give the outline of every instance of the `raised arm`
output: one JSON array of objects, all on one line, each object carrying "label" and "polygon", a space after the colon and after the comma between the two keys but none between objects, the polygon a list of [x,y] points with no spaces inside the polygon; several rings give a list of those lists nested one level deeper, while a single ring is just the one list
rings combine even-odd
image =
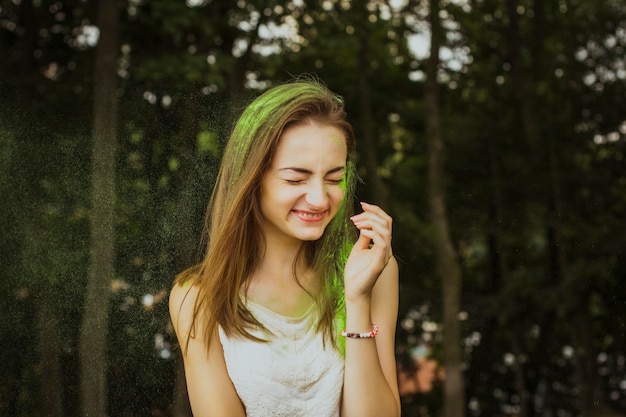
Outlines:
[{"label": "raised arm", "polygon": [[400,417],[400,403],[397,383],[394,341],[398,310],[398,268],[397,263],[391,252],[391,219],[381,208],[371,205],[363,204],[364,212],[352,218],[360,232],[360,236],[347,262],[345,272],[346,308],[346,328],[347,332],[364,333],[371,331],[373,322],[380,328],[378,334],[372,338],[347,338],[344,386],[342,406],[342,417]]},{"label": "raised arm", "polygon": [[203,322],[197,319],[192,334],[187,344],[188,337],[193,315],[194,305],[199,292],[197,286],[191,285],[175,285],[170,294],[169,305],[170,315],[179,343],[183,357],[189,398],[194,417],[245,417],[245,410],[228,375],[221,344],[216,331],[211,340],[210,348],[207,353]]}]

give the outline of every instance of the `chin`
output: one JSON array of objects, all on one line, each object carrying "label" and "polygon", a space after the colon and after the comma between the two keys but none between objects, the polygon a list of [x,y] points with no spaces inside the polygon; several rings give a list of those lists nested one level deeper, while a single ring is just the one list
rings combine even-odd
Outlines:
[{"label": "chin", "polygon": [[296,236],[299,240],[304,241],[315,241],[320,239],[323,235],[325,228],[324,230],[318,231],[311,231],[300,233],[296,233]]},{"label": "chin", "polygon": [[301,236],[297,237],[302,241],[315,241],[319,240],[322,236],[324,234],[317,234],[315,235],[309,234]]}]

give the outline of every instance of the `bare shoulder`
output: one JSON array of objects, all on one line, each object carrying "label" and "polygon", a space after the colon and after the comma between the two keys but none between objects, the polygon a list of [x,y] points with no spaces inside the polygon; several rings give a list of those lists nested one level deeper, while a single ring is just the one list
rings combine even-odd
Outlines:
[{"label": "bare shoulder", "polygon": [[[245,417],[245,412],[243,406],[230,379],[225,362],[222,346],[219,340],[217,329],[213,331],[210,343],[205,332],[203,319],[205,316],[196,311],[197,303],[201,294],[199,285],[190,282],[174,285],[170,293],[169,304],[170,316],[181,348],[190,403],[194,416],[229,417]],[[215,402],[216,397],[221,400]]]},{"label": "bare shoulder", "polygon": [[169,311],[172,324],[180,341],[186,341],[186,339],[193,321],[195,307],[199,294],[199,287],[191,283],[187,282],[182,284],[175,284],[170,292],[169,301]]},{"label": "bare shoulder", "polygon": [[178,313],[178,311],[187,305],[194,305],[199,294],[199,287],[189,282],[184,283],[178,283],[173,286],[170,292],[169,301],[170,313]]}]

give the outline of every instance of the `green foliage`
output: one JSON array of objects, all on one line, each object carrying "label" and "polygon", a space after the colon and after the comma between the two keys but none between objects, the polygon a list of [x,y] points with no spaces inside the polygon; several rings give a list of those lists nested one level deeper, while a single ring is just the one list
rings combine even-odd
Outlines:
[{"label": "green foliage", "polygon": [[[626,304],[623,220],[626,216],[624,35],[626,16],[620,2],[587,0],[548,2],[518,0],[516,32],[505,1],[443,2],[447,34],[440,76],[442,118],[446,145],[447,203],[451,234],[463,267],[464,341],[469,409],[476,415],[515,415],[523,407],[535,407],[534,414],[581,415],[576,357],[570,349],[595,355],[602,400],[623,411],[626,401],[623,386]],[[119,134],[117,160],[116,280],[113,284],[109,345],[110,415],[151,415],[168,410],[173,397],[176,351],[167,313],[166,295],[174,276],[196,260],[203,216],[225,140],[241,105],[264,88],[303,73],[315,74],[344,97],[358,137],[363,137],[359,52],[364,43],[369,47],[366,65],[380,174],[391,192],[395,251],[401,271],[401,308],[397,344],[403,359],[419,343],[429,343],[433,357],[441,358],[439,282],[427,211],[422,62],[409,48],[408,36],[428,33],[424,19],[427,2],[305,1],[201,1],[157,0],[120,3],[123,20],[119,70]],[[0,147],[0,211],[0,292],[6,317],[0,328],[3,368],[0,393],[0,415],[35,416],[39,408],[35,318],[44,293],[58,300],[66,416],[76,415],[76,347],[88,257],[92,45],[83,41],[95,19],[94,1],[0,1]],[[442,406],[438,386],[433,392],[403,397],[406,415],[436,415]],[[581,314],[591,321],[589,343],[574,347]],[[273,25],[291,27],[296,37],[273,37],[262,30]],[[359,199],[373,194],[368,182],[359,186]]]}]

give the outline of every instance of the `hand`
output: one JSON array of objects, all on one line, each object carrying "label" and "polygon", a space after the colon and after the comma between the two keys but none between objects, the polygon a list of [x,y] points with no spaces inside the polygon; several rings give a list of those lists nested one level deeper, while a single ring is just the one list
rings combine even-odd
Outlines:
[{"label": "hand", "polygon": [[379,207],[371,204],[361,203],[363,212],[350,218],[359,230],[359,238],[352,249],[345,266],[344,275],[344,281],[346,300],[356,300],[370,296],[373,287],[381,273],[388,263],[392,255],[391,239],[392,235],[392,218]]}]

